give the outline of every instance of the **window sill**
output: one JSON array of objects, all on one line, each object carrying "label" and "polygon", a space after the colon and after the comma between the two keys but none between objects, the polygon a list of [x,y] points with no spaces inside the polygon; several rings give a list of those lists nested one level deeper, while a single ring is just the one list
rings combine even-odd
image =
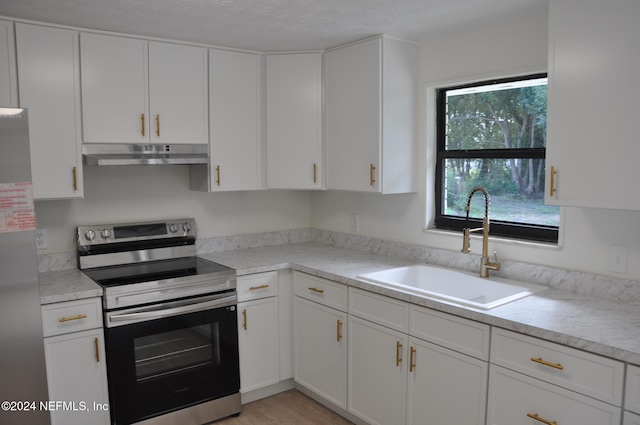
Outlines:
[{"label": "window sill", "polygon": [[[559,241],[559,243],[550,243],[516,239],[497,236],[491,236],[489,241],[505,245],[517,246],[525,248],[539,249],[559,251],[563,248]],[[436,235],[440,237],[449,237],[458,239],[462,242],[462,233],[454,231],[441,229],[427,228],[422,230],[424,234]],[[471,234],[471,239],[481,239],[482,235]]]}]

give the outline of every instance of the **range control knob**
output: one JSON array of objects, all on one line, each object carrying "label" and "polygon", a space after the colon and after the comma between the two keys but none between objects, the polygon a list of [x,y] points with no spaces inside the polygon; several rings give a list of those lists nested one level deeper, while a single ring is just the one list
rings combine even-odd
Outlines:
[{"label": "range control knob", "polygon": [[169,231],[172,233],[176,233],[179,229],[178,225],[175,223],[171,223],[169,226]]},{"label": "range control knob", "polygon": [[103,229],[101,232],[101,237],[104,239],[109,239],[111,236],[111,231],[108,229]]},{"label": "range control knob", "polygon": [[190,224],[188,223],[184,223],[182,226],[182,227],[185,232],[189,232],[191,229],[192,228]]},{"label": "range control knob", "polygon": [[86,239],[90,241],[94,240],[96,236],[96,232],[92,230],[88,230],[85,234]]}]

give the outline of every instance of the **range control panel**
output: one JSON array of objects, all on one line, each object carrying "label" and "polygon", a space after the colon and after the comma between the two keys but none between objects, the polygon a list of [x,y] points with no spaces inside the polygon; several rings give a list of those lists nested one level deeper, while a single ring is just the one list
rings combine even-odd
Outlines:
[{"label": "range control panel", "polygon": [[169,221],[136,223],[110,224],[83,226],[77,228],[79,245],[93,245],[125,242],[142,241],[149,241],[155,239],[163,239],[177,237],[183,237],[196,238],[195,219],[178,219]]}]

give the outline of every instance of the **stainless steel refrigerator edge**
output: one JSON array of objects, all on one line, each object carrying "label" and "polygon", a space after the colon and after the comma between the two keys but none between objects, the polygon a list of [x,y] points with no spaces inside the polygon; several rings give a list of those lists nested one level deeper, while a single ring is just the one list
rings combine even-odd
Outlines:
[{"label": "stainless steel refrigerator edge", "polygon": [[[40,408],[40,401],[47,401],[48,397],[37,266],[35,239],[35,229],[16,231],[0,231],[0,402],[4,402],[0,411],[0,421],[3,425],[24,424],[50,424],[49,412]],[[31,172],[28,127],[28,114],[25,109],[7,108],[0,108],[0,186],[13,183],[31,183]],[[0,194],[0,214],[3,214],[2,199]],[[35,403],[27,407],[24,402]],[[16,401],[13,405],[5,403]]]}]

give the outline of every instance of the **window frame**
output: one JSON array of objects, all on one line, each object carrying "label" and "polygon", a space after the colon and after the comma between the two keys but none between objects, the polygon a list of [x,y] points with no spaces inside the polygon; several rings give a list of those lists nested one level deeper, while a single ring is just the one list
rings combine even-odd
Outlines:
[{"label": "window frame", "polygon": [[[454,158],[503,158],[546,159],[546,148],[489,149],[465,150],[447,150],[445,146],[446,142],[446,93],[451,90],[467,88],[542,78],[547,78],[547,73],[538,73],[507,78],[499,78],[439,88],[435,89],[436,111],[436,149],[434,223],[435,229],[461,231],[466,227],[482,227],[482,219],[471,217],[467,219],[462,217],[444,214],[442,210],[444,197],[446,193],[444,186],[445,163],[447,159]],[[559,243],[559,227],[527,223],[519,223],[496,220],[491,220],[490,229],[490,235],[541,242]]]}]

